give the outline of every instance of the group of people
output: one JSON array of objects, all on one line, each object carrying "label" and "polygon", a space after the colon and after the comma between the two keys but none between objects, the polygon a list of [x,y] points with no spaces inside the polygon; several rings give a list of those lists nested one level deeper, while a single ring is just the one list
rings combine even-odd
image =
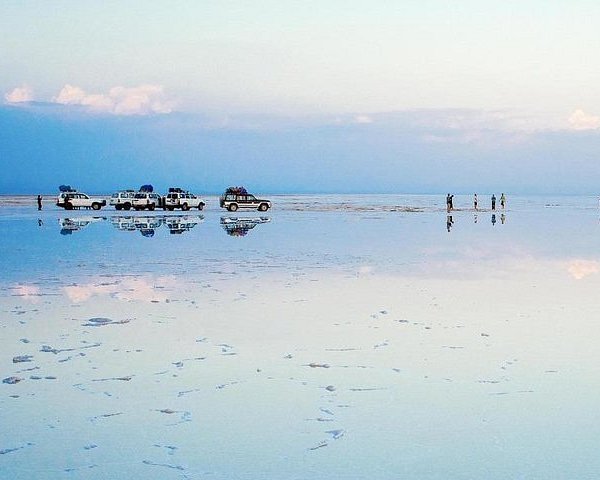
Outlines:
[{"label": "group of people", "polygon": [[[447,212],[454,210],[453,199],[454,195],[448,193],[446,198]],[[497,199],[495,195],[496,194],[492,194],[491,199],[491,210],[496,211],[496,203]],[[500,205],[503,210],[506,205],[506,197],[503,192],[500,197]],[[474,210],[478,210],[478,196],[475,192],[473,199]]]}]

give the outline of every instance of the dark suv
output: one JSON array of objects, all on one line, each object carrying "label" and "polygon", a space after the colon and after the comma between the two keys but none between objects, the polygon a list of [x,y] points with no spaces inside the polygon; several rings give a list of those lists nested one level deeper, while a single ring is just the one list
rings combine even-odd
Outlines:
[{"label": "dark suv", "polygon": [[229,211],[236,211],[240,208],[255,209],[263,212],[271,208],[271,203],[269,200],[259,199],[248,193],[244,187],[229,187],[220,198],[220,206],[227,209]]}]

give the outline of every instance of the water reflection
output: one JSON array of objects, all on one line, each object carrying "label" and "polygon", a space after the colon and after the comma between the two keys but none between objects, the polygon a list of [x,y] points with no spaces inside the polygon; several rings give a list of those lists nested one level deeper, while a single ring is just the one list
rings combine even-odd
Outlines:
[{"label": "water reflection", "polygon": [[140,231],[141,235],[147,237],[152,237],[155,233],[155,229],[159,228],[164,222],[164,218],[159,216],[144,217],[124,216],[120,216],[116,217],[112,217],[111,220],[112,225],[119,230],[126,231]]},{"label": "water reflection", "polygon": [[[153,237],[157,229],[164,225],[168,229],[170,234],[180,234],[190,230],[200,223],[204,221],[204,216],[200,215],[161,215],[157,216],[124,216],[102,217],[87,217],[65,218],[59,219],[62,235],[69,235],[86,227],[91,223],[107,221],[109,217],[111,225],[120,231],[131,232],[139,231],[142,236],[147,237]],[[41,226],[43,223],[40,219],[37,223]]]},{"label": "water reflection", "polygon": [[174,216],[165,217],[165,223],[168,229],[170,234],[181,234],[190,230],[200,223],[204,221],[204,216],[200,215],[185,215],[181,216],[172,217]]},{"label": "water reflection", "polygon": [[[451,231],[454,226],[454,220],[453,215],[446,215],[446,228],[447,232],[451,232]],[[507,217],[505,213],[500,213],[500,222],[503,226],[506,222]],[[491,222],[494,227],[497,222],[497,214],[492,212],[491,217]],[[478,225],[478,213],[473,213],[473,223]]]},{"label": "water reflection", "polygon": [[221,217],[221,225],[228,235],[236,237],[246,236],[249,231],[257,226],[257,225],[270,222],[270,217],[256,217],[252,218],[242,217]]},{"label": "water reflection", "polygon": [[[76,218],[63,218],[59,219],[59,224],[61,228],[60,233],[62,235],[70,235],[74,232],[78,231],[86,227],[92,223],[100,222],[106,220],[106,217],[78,217]],[[37,224],[40,226],[44,223],[42,222],[41,224],[39,219]]]},{"label": "water reflection", "polygon": [[452,215],[447,215],[446,224],[447,231],[450,232],[454,222],[453,219]]}]

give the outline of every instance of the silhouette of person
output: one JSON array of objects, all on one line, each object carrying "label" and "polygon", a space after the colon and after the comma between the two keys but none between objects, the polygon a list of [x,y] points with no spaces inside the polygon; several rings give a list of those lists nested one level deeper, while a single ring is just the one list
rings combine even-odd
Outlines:
[{"label": "silhouette of person", "polygon": [[495,227],[496,221],[496,215],[494,214],[493,213],[491,219],[492,225],[494,225]]},{"label": "silhouette of person", "polygon": [[38,211],[42,210],[42,196],[40,195],[38,195],[37,198]]},{"label": "silhouette of person", "polygon": [[502,193],[500,199],[501,208],[503,209],[505,208],[506,198],[504,193]]},{"label": "silhouette of person", "polygon": [[474,195],[474,199],[473,201],[474,205],[474,209],[477,210],[478,208],[478,197],[476,193]]},{"label": "silhouette of person", "polygon": [[495,194],[492,194],[491,200],[492,210],[495,210],[496,208],[496,199]]},{"label": "silhouette of person", "polygon": [[506,217],[504,213],[502,213],[500,217],[501,223],[502,224],[504,225],[505,223]]},{"label": "silhouette of person", "polygon": [[448,232],[450,232],[453,225],[453,219],[452,215],[447,215],[447,219],[446,226]]},{"label": "silhouette of person", "polygon": [[449,196],[450,210],[453,210],[453,199],[454,195],[451,195]]}]

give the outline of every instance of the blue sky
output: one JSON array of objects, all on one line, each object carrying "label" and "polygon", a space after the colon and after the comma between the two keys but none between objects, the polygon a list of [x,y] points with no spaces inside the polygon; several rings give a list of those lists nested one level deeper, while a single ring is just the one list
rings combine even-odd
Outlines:
[{"label": "blue sky", "polygon": [[[595,189],[596,161],[593,154],[600,128],[600,64],[595,60],[600,43],[600,2],[587,0],[420,1],[178,1],[139,1],[5,1],[0,4],[0,89],[1,107],[0,160],[7,175],[0,178],[0,192],[51,190],[60,182],[76,183],[83,189],[111,189],[118,182],[133,182],[126,172],[151,167],[152,175],[140,182],[176,183],[183,168],[203,191],[217,191],[226,183],[248,183],[269,191],[393,191],[398,188],[414,191],[484,188],[502,188],[506,190],[591,192]],[[68,173],[49,167],[54,164],[69,165]],[[550,177],[540,186],[540,168]],[[40,174],[33,180],[27,175],[33,167]]]}]

